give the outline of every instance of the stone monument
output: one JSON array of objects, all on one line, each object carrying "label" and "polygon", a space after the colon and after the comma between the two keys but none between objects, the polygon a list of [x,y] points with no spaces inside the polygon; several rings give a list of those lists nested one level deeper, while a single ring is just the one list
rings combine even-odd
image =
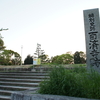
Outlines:
[{"label": "stone monument", "polygon": [[86,51],[87,61],[86,59],[87,63],[87,67],[88,69],[92,68],[99,72],[100,72],[100,27],[99,14],[99,10],[97,7],[96,9],[92,9],[86,10],[83,11],[84,15],[84,20],[85,32],[86,46]]}]

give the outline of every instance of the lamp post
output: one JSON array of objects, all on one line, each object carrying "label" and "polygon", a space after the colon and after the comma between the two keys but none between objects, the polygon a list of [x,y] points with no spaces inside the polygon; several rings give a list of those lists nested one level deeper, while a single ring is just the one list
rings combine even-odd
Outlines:
[{"label": "lamp post", "polygon": [[23,46],[21,46],[21,67],[22,65],[22,52]]}]

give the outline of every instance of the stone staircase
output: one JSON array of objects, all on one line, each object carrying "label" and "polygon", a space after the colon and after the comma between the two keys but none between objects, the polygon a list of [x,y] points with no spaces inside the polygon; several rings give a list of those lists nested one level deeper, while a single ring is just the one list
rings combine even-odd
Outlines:
[{"label": "stone staircase", "polygon": [[48,74],[47,71],[17,71],[19,72],[13,71],[15,72],[0,72],[0,100],[10,100],[11,98],[11,93],[17,92],[19,91],[32,90],[36,90],[39,86],[39,84],[43,79],[48,78]]}]

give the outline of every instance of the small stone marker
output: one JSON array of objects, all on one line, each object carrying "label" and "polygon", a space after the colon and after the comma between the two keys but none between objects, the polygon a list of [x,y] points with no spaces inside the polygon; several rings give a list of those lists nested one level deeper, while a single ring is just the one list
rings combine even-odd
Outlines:
[{"label": "small stone marker", "polygon": [[86,45],[86,49],[87,63],[87,67],[88,69],[92,68],[99,72],[100,72],[100,28],[99,13],[99,9],[97,8],[95,9],[91,9],[82,11],[84,12],[84,18],[85,32]]}]

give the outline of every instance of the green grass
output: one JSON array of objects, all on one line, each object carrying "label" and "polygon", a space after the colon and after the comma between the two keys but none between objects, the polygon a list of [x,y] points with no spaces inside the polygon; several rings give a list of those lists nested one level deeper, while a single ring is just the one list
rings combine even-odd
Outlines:
[{"label": "green grass", "polygon": [[87,98],[96,99],[100,99],[100,77],[99,73],[96,72],[92,70],[91,73],[87,72],[86,68],[84,67],[75,67],[75,68],[70,70],[66,70],[63,66],[58,66],[60,67],[54,67],[51,72],[50,74],[50,78],[49,80],[45,80],[40,83],[40,90],[38,92],[42,94],[48,94],[59,95],[63,95],[77,97]]},{"label": "green grass", "polygon": [[72,67],[83,67],[87,65],[85,64],[70,64],[67,66]]}]

